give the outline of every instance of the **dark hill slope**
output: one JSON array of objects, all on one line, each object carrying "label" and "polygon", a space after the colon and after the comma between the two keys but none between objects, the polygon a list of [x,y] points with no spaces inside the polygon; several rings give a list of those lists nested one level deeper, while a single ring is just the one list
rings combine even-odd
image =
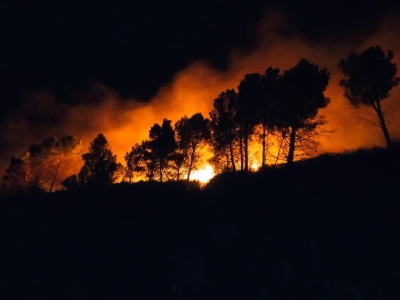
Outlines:
[{"label": "dark hill slope", "polygon": [[[233,221],[237,228],[241,228],[241,236],[231,249],[242,249],[249,245],[248,254],[250,258],[254,248],[262,249],[263,257],[270,267],[279,261],[288,268],[285,272],[290,278],[277,283],[278,277],[265,266],[264,271],[270,276],[263,282],[269,282],[267,290],[274,290],[274,286],[285,284],[290,286],[275,290],[276,295],[282,295],[288,292],[287,299],[301,299],[300,294],[305,293],[304,298],[312,299],[357,299],[355,294],[360,293],[366,299],[380,299],[375,293],[383,289],[383,299],[394,299],[400,295],[396,278],[400,277],[400,149],[389,150],[376,148],[360,150],[341,154],[329,154],[296,163],[293,167],[282,166],[278,168],[267,169],[253,174],[224,174],[213,179],[205,189],[210,206],[218,210],[220,214]],[[346,292],[354,296],[345,296]]]},{"label": "dark hill slope", "polygon": [[370,149],[341,154],[327,155],[296,163],[290,168],[283,166],[249,174],[241,173],[219,175],[202,190],[194,184],[178,183],[139,183],[131,185],[118,184],[103,190],[86,190],[48,194],[28,194],[5,198],[0,203],[1,264],[0,277],[0,299],[208,299],[377,299],[400,299],[398,280],[400,276],[400,150]]}]

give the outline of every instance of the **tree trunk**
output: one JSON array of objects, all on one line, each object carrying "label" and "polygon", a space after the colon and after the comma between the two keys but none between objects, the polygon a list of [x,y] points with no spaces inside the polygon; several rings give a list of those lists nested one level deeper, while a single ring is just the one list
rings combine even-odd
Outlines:
[{"label": "tree trunk", "polygon": [[178,162],[177,171],[177,180],[179,183],[180,179],[180,165]]},{"label": "tree trunk", "polygon": [[248,163],[249,159],[248,150],[249,130],[249,128],[248,123],[245,124],[244,141],[244,168],[247,173],[249,170]]},{"label": "tree trunk", "polygon": [[293,126],[291,126],[290,141],[289,145],[289,149],[287,159],[287,164],[293,164],[294,158],[295,145],[296,133],[296,128]]},{"label": "tree trunk", "polygon": [[386,143],[388,148],[392,147],[392,141],[389,134],[384,118],[381,108],[380,101],[378,101],[380,100],[376,101],[376,106],[373,106],[377,114],[380,121],[381,127],[382,130],[385,138]]},{"label": "tree trunk", "polygon": [[232,142],[231,141],[229,145],[230,155],[232,167],[233,172],[236,172],[236,168],[234,158],[234,154]]},{"label": "tree trunk", "polygon": [[34,178],[34,180],[32,184],[32,187],[36,188],[39,187],[39,182],[42,175],[44,169],[44,165],[41,165],[40,169],[36,174]]},{"label": "tree trunk", "polygon": [[240,168],[242,172],[243,170],[244,165],[243,160],[243,139],[242,126],[240,123],[239,128],[239,140],[240,156]]},{"label": "tree trunk", "polygon": [[231,166],[231,158],[230,153],[225,153],[226,163],[226,164],[225,168],[222,169],[226,170],[229,170]]},{"label": "tree trunk", "polygon": [[57,176],[62,164],[63,164],[63,160],[61,160],[58,165],[54,176],[50,187],[49,190],[50,194],[51,193],[55,182]]},{"label": "tree trunk", "polygon": [[262,141],[262,161],[261,165],[263,168],[266,164],[266,127],[264,123],[263,124]]},{"label": "tree trunk", "polygon": [[192,152],[190,156],[190,160],[188,172],[187,179],[188,182],[190,180],[190,176],[192,169],[195,156],[195,149],[192,149]]},{"label": "tree trunk", "polygon": [[160,176],[160,182],[163,182],[163,178],[162,169],[163,169],[162,166],[163,162],[161,159],[160,162],[159,170]]},{"label": "tree trunk", "polygon": [[284,139],[282,136],[282,142],[281,140],[280,146],[278,150],[277,156],[276,157],[275,166],[276,166],[279,159],[280,152],[284,141]]},{"label": "tree trunk", "polygon": [[281,149],[286,138],[286,135],[283,131],[282,134],[282,140],[280,144],[276,158],[275,165],[276,166],[279,159],[279,154],[280,156]]}]

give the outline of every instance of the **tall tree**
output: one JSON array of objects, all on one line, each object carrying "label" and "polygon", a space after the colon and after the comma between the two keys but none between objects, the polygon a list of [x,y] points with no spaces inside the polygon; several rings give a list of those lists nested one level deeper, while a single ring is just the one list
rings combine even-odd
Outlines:
[{"label": "tall tree", "polygon": [[143,147],[137,143],[132,147],[131,151],[126,153],[124,157],[126,164],[127,168],[126,169],[126,177],[128,177],[129,181],[129,183],[131,183],[134,175],[134,173],[142,174],[141,173],[145,172],[145,160],[144,158]]},{"label": "tall tree", "polygon": [[[238,106],[238,100],[239,94],[233,89],[227,89],[226,91],[219,94],[217,98],[213,102],[213,109],[209,114],[211,119],[209,125],[211,130],[212,140],[212,145],[215,153],[222,157],[227,156],[230,164],[227,168],[236,171],[235,156],[235,142],[238,138],[238,120],[237,116]],[[226,149],[228,153],[224,155]]]},{"label": "tall tree", "polygon": [[82,146],[82,141],[74,136],[63,136],[60,140],[56,142],[56,146],[53,152],[52,159],[53,163],[55,167],[54,175],[48,192],[52,192],[54,185],[59,174],[62,166],[66,161],[74,159],[78,156],[81,150]]},{"label": "tall tree", "polygon": [[261,88],[260,90],[261,80],[261,75],[257,73],[250,74],[246,74],[244,78],[240,83],[238,87],[239,97],[239,104],[238,115],[241,131],[243,137],[244,147],[243,151],[244,155],[244,170],[249,172],[249,141],[255,125],[257,121],[258,104],[262,102],[264,97]]},{"label": "tall tree", "polygon": [[91,142],[89,148],[89,152],[82,155],[82,157],[84,164],[80,171],[78,175],[80,185],[104,186],[108,186],[112,184],[115,180],[114,174],[117,170],[119,166],[118,165],[116,157],[113,153],[105,136],[100,132],[95,139]]},{"label": "tall tree", "polygon": [[149,138],[151,139],[143,144],[146,148],[145,152],[154,159],[154,163],[158,166],[159,176],[161,183],[163,180],[163,173],[165,168],[167,168],[169,162],[172,158],[172,154],[176,151],[177,145],[175,139],[175,132],[171,124],[171,120],[164,119],[162,125],[154,124],[151,128],[149,132]]},{"label": "tall tree", "polygon": [[280,70],[276,68],[269,67],[262,76],[260,82],[260,86],[262,97],[258,98],[260,102],[257,104],[258,108],[257,116],[262,129],[261,139],[262,141],[262,166],[266,166],[267,142],[267,134],[268,130],[272,130],[278,124],[278,120],[277,103],[279,99],[278,96],[278,89],[280,77]]},{"label": "tall tree", "polygon": [[29,147],[26,157],[28,162],[29,168],[29,174],[28,178],[30,187],[33,189],[39,188],[43,188],[44,181],[42,179],[48,170],[49,163],[47,158],[51,155],[52,150],[56,143],[55,138],[50,138],[43,141],[42,144],[35,144]]},{"label": "tall tree", "polygon": [[287,159],[288,164],[293,163],[297,133],[299,129],[308,127],[315,129],[320,124],[320,119],[316,117],[319,109],[324,108],[330,103],[330,99],[324,96],[324,92],[328,84],[330,76],[326,69],[319,69],[318,65],[312,63],[305,59],[301,59],[297,65],[290,69],[285,71],[280,79],[279,92],[279,125],[289,129],[290,130],[289,147]]},{"label": "tall tree", "polygon": [[158,167],[159,159],[159,155],[156,148],[156,143],[150,140],[144,140],[140,145],[139,152],[140,150],[140,157],[144,164],[145,168],[145,174],[149,181],[153,181],[154,177],[155,179],[156,170],[160,168]]},{"label": "tall tree", "polygon": [[208,124],[210,119],[205,119],[201,113],[197,113],[188,118],[186,115],[176,122],[175,129],[178,139],[179,148],[183,151],[185,157],[188,157],[187,170],[187,179],[189,182],[190,178],[191,172],[196,165],[199,159],[198,149],[203,145],[205,141],[209,140],[210,136],[210,132]]},{"label": "tall tree", "polygon": [[396,64],[392,62],[394,55],[390,49],[385,53],[379,45],[375,47],[369,47],[360,54],[353,53],[346,59],[342,59],[339,63],[338,67],[347,78],[340,81],[340,85],[345,89],[344,95],[354,107],[359,107],[362,105],[373,108],[379,119],[379,123],[388,147],[392,147],[392,142],[385,120],[381,105],[381,101],[389,97],[391,89],[399,84],[400,78],[395,76],[397,71]]}]

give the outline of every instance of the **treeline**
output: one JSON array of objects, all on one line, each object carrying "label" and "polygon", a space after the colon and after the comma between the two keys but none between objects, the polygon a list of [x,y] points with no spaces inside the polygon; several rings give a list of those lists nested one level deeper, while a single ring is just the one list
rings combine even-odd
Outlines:
[{"label": "treeline", "polygon": [[[108,186],[119,180],[131,182],[138,178],[145,178],[149,181],[171,181],[190,180],[192,172],[198,167],[205,151],[212,152],[213,156],[209,161],[213,166],[216,173],[241,171],[249,172],[255,155],[251,150],[251,145],[257,145],[261,150],[259,167],[266,167],[269,155],[276,165],[280,159],[291,166],[299,153],[309,156],[318,149],[317,136],[324,132],[322,125],[326,123],[325,117],[319,114],[319,110],[328,106],[331,100],[323,94],[329,83],[330,76],[329,71],[305,59],[301,59],[293,68],[282,71],[278,68],[269,67],[263,74],[255,73],[245,75],[236,89],[231,89],[221,92],[213,102],[213,108],[208,118],[199,113],[189,116],[184,116],[173,125],[171,120],[164,119],[161,124],[155,124],[149,129],[149,138],[133,145],[124,157],[125,166],[118,162],[105,136],[101,133],[90,143],[89,152],[82,155],[84,165],[78,173],[67,177],[62,183],[65,188],[70,189],[90,185]],[[346,59],[341,60],[338,65],[345,77],[340,83],[344,90],[344,96],[356,107],[363,105],[371,107],[380,121],[376,125],[381,128],[388,147],[392,147],[392,140],[388,131],[381,106],[381,101],[387,98],[392,88],[398,85],[400,78],[395,76],[397,71],[396,64],[392,63],[393,51],[385,52],[377,46],[368,48],[360,54],[352,54]],[[52,191],[61,167],[76,158],[82,146],[78,138],[67,135],[60,140],[53,138],[45,140],[39,145],[33,145],[22,157],[12,158],[3,180],[3,188],[13,191],[29,188]],[[269,151],[273,142],[277,153]]]}]

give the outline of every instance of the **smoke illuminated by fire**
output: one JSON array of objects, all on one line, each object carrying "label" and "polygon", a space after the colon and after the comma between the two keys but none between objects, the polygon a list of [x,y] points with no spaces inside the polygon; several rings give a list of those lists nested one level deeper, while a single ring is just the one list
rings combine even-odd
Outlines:
[{"label": "smoke illuminated by fire", "polygon": [[[148,138],[150,128],[156,123],[161,124],[164,118],[171,120],[173,124],[185,115],[190,116],[200,111],[207,118],[213,107],[213,100],[223,91],[237,87],[245,74],[255,72],[262,73],[269,67],[279,67],[281,71],[293,67],[301,58],[305,58],[316,64],[321,68],[327,68],[331,75],[330,82],[325,94],[331,101],[327,108],[319,112],[326,117],[327,123],[326,128],[336,130],[331,134],[320,138],[322,152],[337,152],[349,149],[379,145],[384,145],[379,128],[367,127],[363,119],[372,117],[366,111],[353,108],[344,97],[339,82],[342,77],[338,70],[337,65],[341,58],[346,58],[352,51],[359,52],[370,46],[380,45],[384,50],[390,49],[395,53],[394,60],[400,66],[400,23],[394,16],[388,16],[382,24],[367,39],[359,40],[355,32],[341,39],[327,37],[319,42],[308,41],[299,34],[282,37],[277,32],[277,28],[287,26],[285,16],[276,13],[267,15],[259,25],[256,33],[259,37],[258,47],[250,52],[242,53],[237,49],[232,50],[230,67],[224,72],[217,71],[202,61],[194,62],[176,74],[170,84],[160,88],[156,96],[149,103],[141,103],[132,99],[121,99],[117,92],[95,82],[85,90],[77,92],[72,96],[81,100],[79,105],[62,104],[47,91],[33,91],[25,95],[25,102],[16,110],[11,112],[7,120],[0,125],[1,144],[6,146],[0,159],[1,170],[5,171],[12,156],[19,156],[31,145],[51,136],[74,135],[83,140],[83,153],[87,152],[88,145],[100,132],[104,134],[121,164],[125,153],[129,151],[134,144]],[[382,103],[387,112],[389,130],[393,138],[400,138],[400,100],[400,94],[398,86],[389,98]],[[200,169],[194,171],[190,178],[206,183],[215,174],[210,164],[203,164]],[[258,154],[251,165],[252,169],[256,170],[261,160]],[[76,173],[83,164],[79,160],[74,167]],[[275,145],[270,148],[276,154],[279,148]]]}]

